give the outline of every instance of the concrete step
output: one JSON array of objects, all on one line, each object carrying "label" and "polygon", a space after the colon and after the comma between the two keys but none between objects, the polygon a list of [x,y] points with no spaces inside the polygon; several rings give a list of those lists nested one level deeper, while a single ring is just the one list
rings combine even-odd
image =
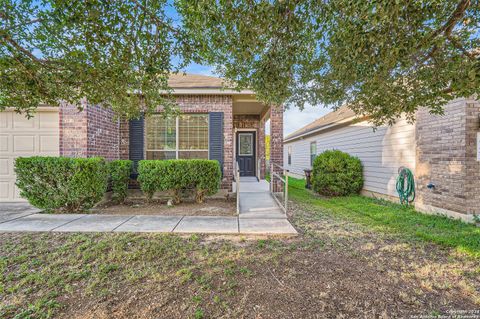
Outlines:
[{"label": "concrete step", "polygon": [[[258,207],[246,209],[245,211],[252,212],[259,212],[275,210],[279,210],[279,208],[276,204],[275,206],[263,207]],[[242,208],[242,206],[239,207]]]},{"label": "concrete step", "polygon": [[286,219],[287,217],[285,213],[281,210],[277,209],[275,210],[264,211],[258,212],[242,212],[239,214],[239,218],[242,219]]}]

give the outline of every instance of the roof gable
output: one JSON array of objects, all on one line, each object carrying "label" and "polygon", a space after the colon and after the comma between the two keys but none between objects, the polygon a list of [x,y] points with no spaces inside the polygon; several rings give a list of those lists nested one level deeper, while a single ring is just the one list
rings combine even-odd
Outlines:
[{"label": "roof gable", "polygon": [[330,127],[336,123],[343,122],[349,119],[355,119],[356,115],[351,109],[346,106],[342,106],[336,110],[331,112],[320,118],[310,123],[296,131],[290,134],[284,139],[285,141],[295,139],[299,137],[307,134],[312,133],[323,128]]}]

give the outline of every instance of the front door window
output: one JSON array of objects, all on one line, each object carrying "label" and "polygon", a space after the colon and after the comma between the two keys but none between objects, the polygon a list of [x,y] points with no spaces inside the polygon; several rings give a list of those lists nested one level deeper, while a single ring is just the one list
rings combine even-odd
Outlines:
[{"label": "front door window", "polygon": [[249,156],[253,155],[253,134],[251,133],[239,133],[239,155],[242,156]]}]

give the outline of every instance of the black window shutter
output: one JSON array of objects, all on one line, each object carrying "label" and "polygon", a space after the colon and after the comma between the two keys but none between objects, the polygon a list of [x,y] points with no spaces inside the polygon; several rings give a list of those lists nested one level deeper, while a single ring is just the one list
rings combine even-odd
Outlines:
[{"label": "black window shutter", "polygon": [[129,125],[129,159],[133,161],[133,167],[134,167],[133,171],[132,178],[136,178],[138,174],[137,169],[138,161],[144,159],[144,117],[142,117],[135,119],[130,120]]},{"label": "black window shutter", "polygon": [[224,141],[223,128],[223,124],[224,112],[210,112],[209,115],[209,160],[217,160],[220,164],[223,176]]}]

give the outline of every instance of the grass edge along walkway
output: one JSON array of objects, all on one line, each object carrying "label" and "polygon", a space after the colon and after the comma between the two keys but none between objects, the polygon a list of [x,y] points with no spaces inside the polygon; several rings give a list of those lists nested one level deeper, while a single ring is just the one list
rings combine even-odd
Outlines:
[{"label": "grass edge along walkway", "polygon": [[387,201],[357,195],[353,196],[326,198],[318,196],[304,187],[306,181],[289,177],[289,198],[303,205],[309,205],[315,210],[320,210],[324,213],[346,219],[350,221],[364,225],[377,231],[392,233],[406,237],[434,243],[442,246],[454,248],[459,252],[480,259],[480,227],[443,216],[426,214],[415,211],[412,207],[407,207]]}]

